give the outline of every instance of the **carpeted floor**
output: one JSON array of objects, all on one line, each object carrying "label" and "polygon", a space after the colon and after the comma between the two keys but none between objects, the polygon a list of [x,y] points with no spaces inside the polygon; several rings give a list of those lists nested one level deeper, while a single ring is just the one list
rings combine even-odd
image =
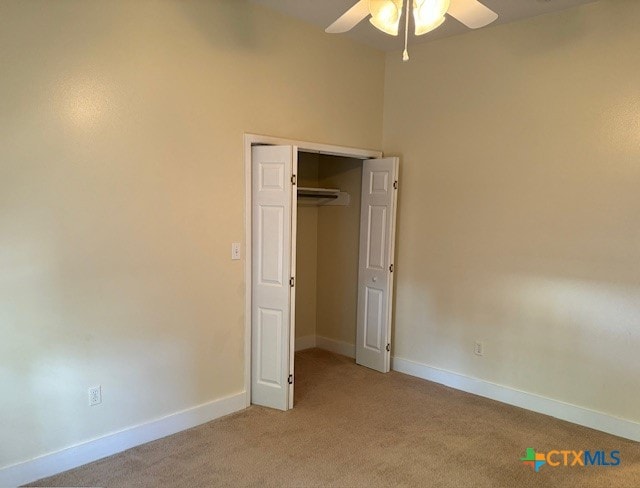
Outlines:
[{"label": "carpeted floor", "polygon": [[[184,487],[227,486],[329,486],[352,487],[394,486],[446,487],[640,487],[640,444],[393,372],[385,375],[355,365],[351,359],[315,349],[296,354],[296,404],[293,410],[285,412],[255,407],[38,482],[31,486]],[[537,474],[519,461],[528,446],[544,452],[552,449],[621,451],[621,465],[617,467],[552,467],[545,464]]]}]

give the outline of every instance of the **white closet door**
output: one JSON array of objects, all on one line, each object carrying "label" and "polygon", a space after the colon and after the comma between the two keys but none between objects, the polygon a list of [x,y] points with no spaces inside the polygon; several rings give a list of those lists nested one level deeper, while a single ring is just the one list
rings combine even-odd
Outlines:
[{"label": "white closet door", "polygon": [[383,372],[388,372],[390,368],[390,352],[393,276],[393,266],[397,197],[398,158],[364,160],[363,171],[360,232],[360,248],[358,290],[356,353],[356,363]]},{"label": "white closet door", "polygon": [[295,237],[292,228],[295,207],[292,203],[294,197],[292,177],[296,162],[297,150],[291,146],[257,146],[252,148],[252,343],[251,399],[252,403],[287,411],[293,398],[293,366],[291,341],[293,337],[292,302],[292,247]]}]

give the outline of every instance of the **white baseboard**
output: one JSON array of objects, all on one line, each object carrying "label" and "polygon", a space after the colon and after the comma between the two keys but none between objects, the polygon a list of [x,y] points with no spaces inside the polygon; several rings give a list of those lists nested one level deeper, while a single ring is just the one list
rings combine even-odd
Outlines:
[{"label": "white baseboard", "polygon": [[305,336],[299,337],[295,339],[295,351],[299,351],[316,347],[316,335],[311,335],[309,336]]},{"label": "white baseboard", "polygon": [[246,408],[246,394],[243,392],[181,411],[159,419],[85,442],[27,461],[0,469],[0,487],[17,486],[35,481],[97,460],[154,440],[188,429]]},{"label": "white baseboard", "polygon": [[355,344],[348,343],[331,339],[321,336],[316,336],[316,347],[327,350],[334,353],[346,356],[351,358],[355,358],[355,354],[356,350]]},{"label": "white baseboard", "polygon": [[456,389],[547,415],[563,420],[636,441],[640,441],[640,423],[618,418],[599,412],[545,397],[511,388],[457,373],[437,368],[420,363],[400,358],[392,358],[392,370],[448,386]]}]

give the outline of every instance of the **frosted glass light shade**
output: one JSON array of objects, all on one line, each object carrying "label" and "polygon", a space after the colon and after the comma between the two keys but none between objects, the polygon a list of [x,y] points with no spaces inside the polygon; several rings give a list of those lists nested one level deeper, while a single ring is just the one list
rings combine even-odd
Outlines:
[{"label": "frosted glass light shade", "polygon": [[448,10],[450,5],[450,0],[414,0],[413,10],[416,35],[423,35],[439,27],[445,20],[444,16]]},{"label": "frosted glass light shade", "polygon": [[378,29],[390,35],[397,36],[398,34],[400,18],[402,14],[403,0],[370,0],[369,7],[371,15],[370,22]]}]

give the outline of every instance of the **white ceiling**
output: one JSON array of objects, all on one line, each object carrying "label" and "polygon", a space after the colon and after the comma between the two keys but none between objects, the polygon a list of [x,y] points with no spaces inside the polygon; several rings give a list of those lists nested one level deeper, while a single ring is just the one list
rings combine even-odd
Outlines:
[{"label": "white ceiling", "polygon": [[[250,0],[254,3],[265,6],[313,24],[323,29],[328,26],[348,9],[355,4],[357,0]],[[569,8],[596,1],[597,0],[480,0],[487,6],[499,14],[499,19],[492,25],[506,23]],[[393,37],[380,32],[365,20],[345,35],[357,41],[385,51],[401,50],[403,46],[403,36]],[[470,30],[448,15],[446,22],[440,27],[431,33],[418,37],[412,36],[410,43],[425,42],[438,38],[461,34]]]}]

